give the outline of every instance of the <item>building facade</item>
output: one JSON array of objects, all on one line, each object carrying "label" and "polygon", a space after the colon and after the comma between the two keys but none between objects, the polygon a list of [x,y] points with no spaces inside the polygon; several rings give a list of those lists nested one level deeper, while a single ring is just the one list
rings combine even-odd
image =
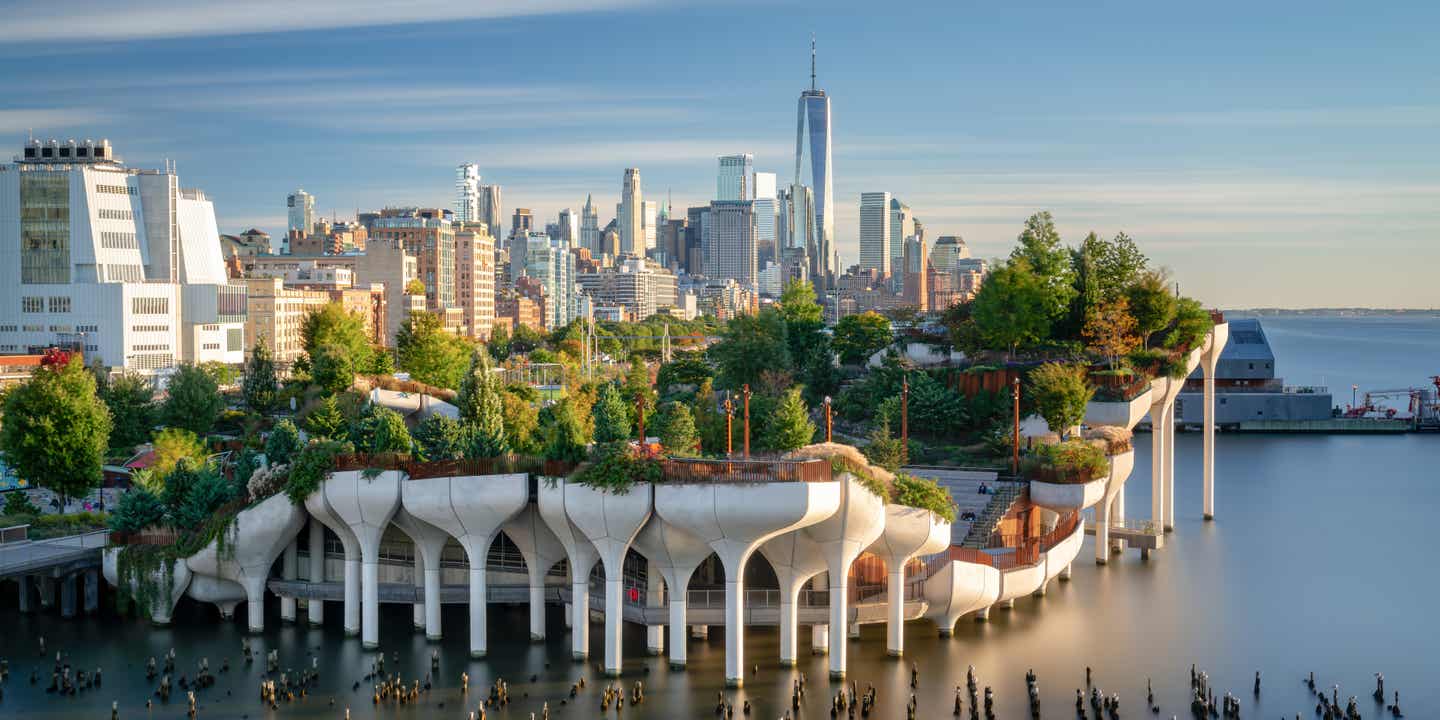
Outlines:
[{"label": "building facade", "polygon": [[756,226],[753,205],[751,201],[716,201],[711,204],[710,212],[706,222],[707,251],[705,261],[705,276],[715,279],[730,279],[752,290],[756,288],[758,270],[757,265]]},{"label": "building facade", "polygon": [[600,241],[600,226],[598,220],[598,210],[593,203],[593,197],[587,194],[587,199],[581,211],[579,245],[597,255],[601,254]]},{"label": "building facade", "polygon": [[495,241],[487,226],[480,222],[456,222],[456,235],[457,297],[461,314],[463,331],[466,336],[482,340],[489,339],[495,316]]},{"label": "building facade", "polygon": [[454,210],[456,220],[460,222],[482,222],[480,209],[480,176],[477,164],[467,163],[456,167],[456,194]]},{"label": "building facade", "polygon": [[[797,123],[794,186],[804,185],[811,189],[813,196],[813,229],[807,236],[805,248],[810,261],[812,278],[824,289],[829,287],[831,277],[838,272],[834,258],[834,218],[831,119],[830,97],[815,85],[815,51],[812,43],[811,88],[801,93],[797,106]],[[800,224],[791,224],[792,229],[801,229]]]},{"label": "building facade", "polygon": [[627,257],[613,267],[577,274],[577,289],[592,298],[597,306],[622,306],[634,318],[643,319],[655,314],[663,308],[676,306],[676,276],[654,260],[632,257]]},{"label": "building facade", "polygon": [[418,276],[425,287],[426,309],[443,316],[448,308],[457,308],[455,238],[453,215],[452,211],[435,208],[386,208],[372,221],[369,230],[372,241],[383,241],[399,247],[417,260]]},{"label": "building facade", "polygon": [[861,194],[859,217],[859,267],[863,270],[876,270],[882,277],[891,274],[892,258],[890,249],[891,237],[891,194],[887,192],[867,192]]},{"label": "building facade", "polygon": [[622,186],[621,201],[617,209],[617,226],[620,242],[620,254],[643,255],[646,248],[645,244],[643,215],[644,211],[640,172],[638,168],[627,168],[624,174]]},{"label": "building facade", "polygon": [[753,154],[746,153],[733,155],[721,156],[718,161],[716,200],[729,201],[752,200],[755,196],[753,184]]}]

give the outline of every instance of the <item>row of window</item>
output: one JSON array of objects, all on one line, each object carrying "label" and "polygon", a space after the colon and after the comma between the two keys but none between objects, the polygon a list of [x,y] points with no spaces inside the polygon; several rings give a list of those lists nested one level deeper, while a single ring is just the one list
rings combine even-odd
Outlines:
[{"label": "row of window", "polygon": [[99,329],[97,325],[81,325],[76,327],[76,332],[85,333],[97,333]]},{"label": "row of window", "polygon": [[108,265],[102,266],[105,270],[105,275],[108,282],[118,282],[135,283],[142,282],[144,278],[144,272],[142,266],[130,264],[120,264],[118,265]]},{"label": "row of window", "polygon": [[29,313],[67,313],[71,312],[71,298],[67,296],[57,296],[45,297],[27,296],[22,298],[22,313]]},{"label": "row of window", "polygon": [[175,364],[172,354],[140,354],[131,356],[129,359],[130,366],[138,369],[159,369],[169,367]]},{"label": "row of window", "polygon": [[130,210],[124,210],[104,208],[98,208],[98,219],[128,220],[133,220],[133,212]]},{"label": "row of window", "polygon": [[166,351],[170,350],[170,344],[148,344],[146,345],[136,345],[131,349],[135,352],[147,352]]},{"label": "row of window", "polygon": [[169,332],[171,328],[167,325],[134,325],[132,328],[132,332]]},{"label": "row of window", "polygon": [[219,343],[205,343],[202,345],[202,349],[207,350],[220,350],[221,347]]},{"label": "row of window", "polygon": [[101,184],[96,186],[96,191],[100,193],[126,195],[136,195],[136,187],[125,185],[113,185]]},{"label": "row of window", "polygon": [[169,315],[169,298],[165,297],[136,297],[132,299],[132,314],[139,315]]},{"label": "row of window", "polygon": [[102,231],[100,234],[101,238],[101,247],[108,249],[138,249],[137,239],[135,233],[123,232]]}]

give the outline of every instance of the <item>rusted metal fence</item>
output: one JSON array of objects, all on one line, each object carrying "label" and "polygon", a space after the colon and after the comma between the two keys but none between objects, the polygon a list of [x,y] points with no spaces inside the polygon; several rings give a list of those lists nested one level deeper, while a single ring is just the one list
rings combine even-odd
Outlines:
[{"label": "rusted metal fence", "polygon": [[566,476],[575,469],[576,464],[530,456],[510,454],[489,458],[471,458],[450,460],[424,461],[416,460],[405,454],[343,454],[336,456],[335,467],[336,471],[352,471],[372,469],[401,471],[406,473],[411,479],[524,473],[551,476]]},{"label": "rusted metal fence", "polygon": [[764,459],[693,459],[669,458],[662,461],[664,482],[673,484],[720,483],[753,484],[780,482],[827,482],[833,479],[831,463],[822,459],[792,460]]}]

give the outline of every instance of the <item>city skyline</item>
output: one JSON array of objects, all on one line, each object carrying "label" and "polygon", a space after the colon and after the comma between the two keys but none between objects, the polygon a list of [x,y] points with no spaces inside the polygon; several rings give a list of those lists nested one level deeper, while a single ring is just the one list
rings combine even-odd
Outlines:
[{"label": "city skyline", "polygon": [[[664,68],[621,87],[614,60],[565,55],[552,59],[500,58],[503,83],[461,82],[442,71],[442,57],[479,29],[489,50],[521,43],[542,24],[558,38],[583,38],[632,22],[687,22],[703,35],[723,9],[695,5],[612,3],[588,11],[573,3],[491,4],[481,10],[441,3],[398,16],[361,2],[347,18],[326,10],[277,16],[273,25],[210,7],[160,15],[149,2],[112,14],[88,12],[83,24],[67,9],[20,2],[1,34],[0,72],[16,78],[43,75],[45,91],[0,101],[0,136],[13,154],[27,136],[111,138],[134,166],[158,166],[167,158],[213,198],[222,233],[258,227],[278,236],[287,225],[283,197],[301,186],[315,196],[321,218],[389,205],[452,206],[456,165],[475,162],[486,183],[504,185],[507,205],[531,207],[540,226],[593,195],[598,208],[613,208],[624,167],[639,167],[653,193],[672,190],[677,211],[710,199],[717,157],[744,151],[789,185],[795,96],[808,87],[809,34],[818,37],[818,80],[834,112],[835,236],[843,268],[858,263],[859,193],[886,189],[907,202],[932,237],[962,235],[978,257],[1003,257],[1029,213],[1050,209],[1067,243],[1124,230],[1145,245],[1156,262],[1173,268],[1184,291],[1217,306],[1440,306],[1427,274],[1440,258],[1434,128],[1440,125],[1440,97],[1423,76],[1427,6],[1414,6],[1407,21],[1333,11],[1296,14],[1271,6],[1245,18],[1180,16],[1178,10],[1084,12],[932,7],[905,8],[858,29],[789,5],[747,35],[739,66],[677,39],[658,40]],[[892,56],[861,37],[915,33],[906,53]],[[747,78],[740,91],[695,81],[722,69]],[[432,58],[402,58],[397,48],[420,36],[437,49]],[[399,38],[360,61],[344,49]],[[304,43],[309,48],[285,64],[273,53]],[[1025,35],[1027,63],[1005,61]],[[1286,22],[1291,33],[1265,35],[1269,19]],[[915,98],[915,112],[893,112],[901,97]],[[341,108],[335,112],[286,111],[313,104]],[[455,22],[440,30],[419,24],[441,19]]]}]

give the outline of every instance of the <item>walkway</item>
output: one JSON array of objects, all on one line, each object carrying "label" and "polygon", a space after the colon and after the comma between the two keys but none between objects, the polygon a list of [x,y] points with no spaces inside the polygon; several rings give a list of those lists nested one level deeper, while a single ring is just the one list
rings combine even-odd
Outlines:
[{"label": "walkway", "polygon": [[103,530],[79,535],[36,541],[27,541],[0,544],[0,579],[32,574],[63,575],[82,569],[100,566],[103,550],[108,542],[109,531]]}]

